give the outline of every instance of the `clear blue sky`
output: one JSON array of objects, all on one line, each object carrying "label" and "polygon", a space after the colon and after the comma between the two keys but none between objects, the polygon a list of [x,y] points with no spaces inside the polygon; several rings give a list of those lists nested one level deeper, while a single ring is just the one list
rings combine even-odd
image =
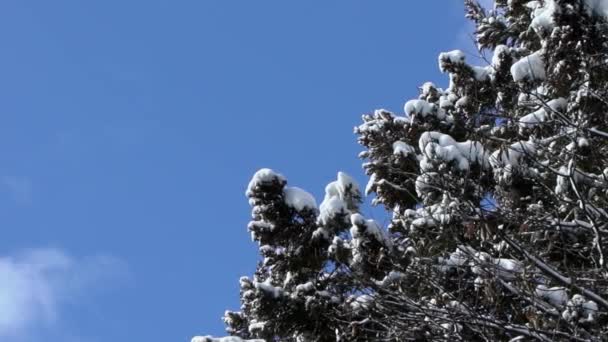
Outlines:
[{"label": "clear blue sky", "polygon": [[130,342],[187,342],[195,334],[223,335],[221,317],[225,308],[238,309],[238,277],[253,273],[258,254],[245,229],[251,213],[243,192],[250,177],[260,167],[270,167],[286,175],[290,183],[308,190],[321,200],[324,187],[340,169],[366,182],[356,155],[360,151],[352,131],[363,113],[382,107],[401,113],[403,102],[417,95],[417,87],[429,79],[444,87],[448,80],[437,71],[437,53],[466,45],[466,30],[461,1],[353,1],[249,1],[211,0],[186,1],[126,0],[82,1],[4,0],[0,5],[0,211],[3,235],[0,244],[0,274],[12,277],[10,286],[0,284],[0,314],[16,316],[0,322],[0,339],[19,341]]}]

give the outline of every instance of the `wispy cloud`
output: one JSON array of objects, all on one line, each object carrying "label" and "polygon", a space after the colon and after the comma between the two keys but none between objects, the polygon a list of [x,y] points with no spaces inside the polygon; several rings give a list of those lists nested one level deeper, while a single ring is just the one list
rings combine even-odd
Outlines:
[{"label": "wispy cloud", "polygon": [[97,283],[108,284],[108,279],[127,276],[128,272],[125,263],[114,257],[101,255],[83,258],[75,258],[58,249],[45,248],[25,250],[10,256],[0,257],[0,340],[23,341],[29,341],[38,327],[48,329],[61,320],[62,307],[85,291],[90,292]]},{"label": "wispy cloud", "polygon": [[8,176],[2,176],[0,179],[0,184],[2,184],[5,190],[9,192],[15,202],[20,205],[24,205],[31,204],[32,200],[32,183],[30,179],[26,177]]}]

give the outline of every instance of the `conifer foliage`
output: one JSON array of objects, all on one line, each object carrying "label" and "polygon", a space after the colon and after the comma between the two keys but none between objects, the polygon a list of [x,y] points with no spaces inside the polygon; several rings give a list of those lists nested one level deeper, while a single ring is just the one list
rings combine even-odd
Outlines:
[{"label": "conifer foliage", "polygon": [[224,316],[230,338],[195,337],[195,341],[331,341],[484,340],[598,341],[608,333],[608,0],[496,0],[493,8],[485,8],[473,0],[465,0],[466,16],[475,23],[475,39],[481,56],[487,57],[482,65],[469,64],[470,57],[458,50],[440,53],[437,65],[450,81],[446,89],[429,82],[421,85],[419,97],[406,102],[400,116],[381,109],[363,116],[363,123],[355,128],[369,181],[364,192],[391,214],[390,225],[383,227],[359,213],[363,195],[355,181],[343,172],[325,188],[325,197],[320,205],[304,190],[289,186],[284,176],[269,169],[259,170],[247,188],[253,219],[247,228],[263,256],[254,275],[240,279],[241,308]]}]

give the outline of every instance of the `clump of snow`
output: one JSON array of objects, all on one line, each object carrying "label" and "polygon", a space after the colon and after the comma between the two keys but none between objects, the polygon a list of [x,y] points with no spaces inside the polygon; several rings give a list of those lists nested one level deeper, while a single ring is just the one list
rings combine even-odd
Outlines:
[{"label": "clump of snow", "polygon": [[333,218],[342,213],[347,213],[349,212],[346,205],[344,201],[337,197],[332,197],[325,200],[321,203],[320,208],[320,213],[318,219],[319,224],[324,225],[328,224]]},{"label": "clump of snow", "polygon": [[456,101],[455,106],[457,108],[464,108],[468,105],[469,101],[469,97],[467,96],[463,96]]},{"label": "clump of snow", "polygon": [[553,287],[549,288],[545,285],[541,284],[536,287],[535,294],[539,297],[545,300],[551,304],[558,307],[562,307],[567,304],[568,299],[568,295],[564,287]]},{"label": "clump of snow", "polygon": [[[359,201],[361,200],[361,195],[358,183],[350,176],[343,172],[338,172],[337,180],[330,183],[326,186],[324,199],[320,206],[320,214],[318,218],[318,224],[325,225],[335,217],[341,214],[349,214],[353,211],[358,210]],[[324,234],[327,232],[321,232]]]},{"label": "clump of snow", "polygon": [[404,106],[404,111],[408,116],[419,115],[425,117],[433,112],[433,104],[426,102],[428,101],[418,99],[414,99],[406,102]]},{"label": "clump of snow", "polygon": [[372,193],[373,190],[374,192],[374,188],[376,184],[377,177],[376,173],[373,173],[370,177],[367,184],[366,185],[365,190],[365,194],[366,196]]},{"label": "clump of snow", "polygon": [[[448,115],[440,105],[439,109],[436,104],[427,102],[426,100],[417,99],[413,99],[406,102],[404,106],[404,111],[410,119],[410,123],[413,123],[414,118],[419,117],[423,118],[430,117],[434,117],[441,121],[445,121],[449,123],[453,122],[454,118],[450,115]],[[444,105],[448,105],[444,101]]]},{"label": "clump of snow", "polygon": [[506,258],[494,258],[486,252],[479,252],[475,254],[475,258],[471,262],[472,267],[471,270],[474,274],[483,275],[494,275],[504,279],[511,280],[515,278],[515,275],[523,271],[523,266],[520,261]]},{"label": "clump of snow", "polygon": [[437,261],[438,265],[438,270],[442,272],[446,272],[451,269],[466,266],[466,265],[470,258],[466,252],[460,248],[458,248],[446,258],[440,256]]},{"label": "clump of snow", "polygon": [[515,82],[529,81],[538,80],[544,80],[546,77],[545,64],[541,56],[541,51],[537,51],[528,56],[521,59],[512,65],[510,70],[513,78]]},{"label": "clump of snow", "polygon": [[316,210],[317,206],[316,201],[312,195],[304,190],[297,187],[285,187],[283,193],[285,203],[290,207],[294,208],[297,211],[302,211],[306,209],[312,210]]},{"label": "clump of snow", "polygon": [[522,264],[518,261],[513,259],[503,258],[496,258],[498,259],[494,259],[495,266],[496,265],[502,270],[509,273],[516,273],[521,272],[523,268]]},{"label": "clump of snow", "polygon": [[[588,173],[573,167],[562,165],[558,170],[558,174],[556,180],[556,184],[555,191],[557,195],[566,193],[570,187],[571,179],[576,184],[580,185],[583,184],[593,187],[604,187],[604,175],[600,174]],[[575,143],[573,142],[565,148],[570,151],[574,148]]]},{"label": "clump of snow", "polygon": [[546,122],[551,114],[555,112],[559,113],[566,109],[567,105],[567,100],[563,98],[558,98],[547,102],[546,105],[536,111],[531,113],[524,116],[519,119],[519,123],[520,129],[524,129],[533,127],[541,123]]},{"label": "clump of snow", "polygon": [[547,115],[546,111],[542,108],[532,113],[526,115],[521,118],[520,117],[519,124],[520,128],[529,128],[545,122],[547,119]]},{"label": "clump of snow", "polygon": [[460,333],[463,329],[463,327],[461,324],[457,323],[454,324],[450,322],[446,322],[448,323],[444,323],[440,324],[441,327],[446,330],[450,332],[456,333]]},{"label": "clump of snow", "polygon": [[566,309],[562,313],[562,318],[568,321],[573,321],[578,319],[578,322],[582,323],[589,322],[594,322],[596,316],[598,312],[598,306],[595,302],[590,300],[588,301],[583,295],[575,294],[567,304]]},{"label": "clump of snow", "polygon": [[395,141],[393,144],[393,154],[398,155],[402,155],[400,156],[406,157],[409,155],[415,155],[415,148],[408,144],[402,141]]},{"label": "clump of snow", "polygon": [[372,305],[374,300],[373,299],[370,295],[364,294],[363,295],[355,296],[350,297],[349,299],[351,307],[353,310],[358,311],[364,309],[369,309]]},{"label": "clump of snow", "polygon": [[315,288],[313,283],[312,282],[308,282],[306,283],[297,285],[295,291],[297,293],[302,294],[300,293],[305,293],[312,292]]},{"label": "clump of snow", "polygon": [[545,0],[542,5],[537,1],[532,1],[527,5],[533,8],[533,12],[532,17],[533,17],[532,21],[530,25],[537,33],[543,31],[550,32],[555,25],[554,15],[559,8],[554,0]]},{"label": "clump of snow", "polygon": [[419,197],[424,198],[425,195],[429,189],[433,189],[435,187],[431,184],[433,183],[433,179],[438,175],[436,172],[426,172],[417,177],[415,183],[415,188],[416,192]]},{"label": "clump of snow", "polygon": [[460,50],[452,50],[454,51],[444,52],[439,54],[438,61],[439,67],[442,73],[446,71],[446,66],[452,64],[465,64],[465,54]]},{"label": "clump of snow", "polygon": [[409,117],[395,116],[394,119],[394,123],[399,124],[405,125],[410,123],[411,122]]},{"label": "clump of snow", "polygon": [[430,82],[426,82],[420,87],[421,93],[421,95],[424,97],[430,95],[432,90],[437,90],[437,89],[434,83]]},{"label": "clump of snow", "polygon": [[[456,300],[452,300],[447,303],[446,307],[450,308],[462,313],[470,313],[470,311],[460,302]],[[445,295],[446,299],[448,297],[447,294]]]},{"label": "clump of snow", "polygon": [[539,110],[524,116],[519,120],[519,125],[521,129],[528,128],[535,126],[541,123],[544,123],[547,119],[547,114],[545,110],[543,109],[539,109]]},{"label": "clump of snow", "polygon": [[484,286],[485,282],[483,278],[479,276],[475,278],[474,282],[474,286],[476,290],[477,291],[478,291]]},{"label": "clump of snow", "polygon": [[477,81],[486,81],[491,79],[492,75],[492,74],[494,70],[492,66],[487,66],[483,67],[479,66],[471,66],[473,73],[474,76]]},{"label": "clump of snow", "polygon": [[249,231],[257,230],[260,231],[272,231],[276,228],[275,227],[272,223],[264,221],[255,221],[255,220],[249,222],[247,227]]},{"label": "clump of snow", "polygon": [[260,291],[273,298],[277,298],[283,295],[283,289],[279,287],[276,287],[271,284],[271,282],[270,278],[263,282],[260,282],[254,281],[253,284],[256,289]]},{"label": "clump of snow", "polygon": [[269,245],[263,245],[259,247],[259,251],[261,255],[268,256],[275,256],[284,255],[286,250],[284,247],[280,247],[280,246],[277,247]]},{"label": "clump of snow", "polygon": [[391,118],[396,121],[406,123],[410,119],[406,118],[397,118],[394,114],[387,110],[383,109],[376,109],[373,115],[363,115],[363,119],[364,123],[354,128],[355,133],[364,133],[381,132],[382,128],[389,118]]},{"label": "clump of snow", "polygon": [[534,155],[536,152],[536,145],[531,141],[520,141],[511,145],[506,149],[500,149],[491,154],[490,162],[493,166],[498,167],[505,164],[514,166],[518,166],[522,158],[527,155]]},{"label": "clump of snow", "polygon": [[266,323],[264,322],[253,322],[248,325],[248,330],[251,334],[255,334],[257,332],[263,331],[265,327]]},{"label": "clump of snow", "polygon": [[385,246],[390,247],[392,244],[390,239],[385,230],[383,230],[377,222],[373,220],[367,220],[361,215],[357,213],[351,215],[351,222],[352,226],[350,232],[353,239],[361,239],[367,237],[371,237]]},{"label": "clump of snow", "polygon": [[349,209],[356,209],[358,205],[361,195],[358,183],[350,176],[344,172],[338,172],[337,176],[337,180],[331,183],[326,186],[326,193],[325,198],[332,197],[337,197],[346,202]]},{"label": "clump of snow", "polygon": [[273,182],[286,183],[286,180],[284,176],[276,172],[271,169],[266,168],[262,168],[256,172],[250,181],[247,188],[246,195],[251,196],[256,187],[264,185],[272,184]]},{"label": "clump of snow", "polygon": [[507,184],[511,183],[514,171],[519,168],[524,158],[529,155],[534,156],[536,152],[536,144],[530,140],[528,141],[519,141],[505,148],[500,148],[492,153],[489,159],[491,165],[495,176],[498,179],[499,183]]},{"label": "clump of snow", "polygon": [[405,276],[403,273],[395,271],[390,271],[388,275],[384,277],[381,281],[377,281],[375,282],[378,286],[383,287],[385,287],[395,283],[404,278]]},{"label": "clump of snow", "polygon": [[582,307],[584,314],[588,317],[584,318],[588,321],[594,321],[594,317],[597,313],[599,309],[598,308],[598,304],[593,301],[590,300],[583,303]]},{"label": "clump of snow", "polygon": [[423,206],[415,210],[409,209],[405,210],[404,217],[410,222],[410,230],[413,231],[422,228],[434,227],[440,225],[444,225],[450,223],[452,219],[452,211],[459,206],[459,200],[451,199],[445,193],[442,200],[440,203],[433,204],[429,206]]},{"label": "clump of snow", "polygon": [[369,122],[364,122],[364,123],[355,128],[355,132],[365,133],[372,132],[376,132],[380,131],[380,127],[378,125],[376,121],[367,121]]},{"label": "clump of snow", "polygon": [[[454,50],[452,51],[440,53],[438,59],[439,67],[442,72],[446,72],[451,65],[465,65],[465,55],[462,51],[458,50]],[[493,72],[492,66],[467,66],[472,70],[474,78],[478,81],[485,81],[490,79]],[[452,88],[451,85],[448,90]]]},{"label": "clump of snow", "polygon": [[566,99],[564,98],[557,98],[547,102],[547,106],[553,111],[558,111],[556,112],[562,111],[566,108],[568,103]]},{"label": "clump of snow", "polygon": [[476,163],[484,168],[488,166],[488,156],[483,146],[480,142],[474,141],[457,142],[449,135],[438,132],[424,132],[419,139],[419,147],[423,154],[423,158],[420,163],[421,168],[425,171],[431,170],[433,167],[430,160],[437,159],[447,162],[454,162],[458,169],[465,171],[469,169],[471,163]]},{"label": "clump of snow", "polygon": [[339,250],[343,250],[344,245],[345,247],[345,242],[340,238],[338,236],[334,236],[334,237],[331,244],[328,249],[328,254],[331,256],[335,256]]},{"label": "clump of snow", "polygon": [[245,289],[252,288],[253,284],[251,280],[247,276],[243,276],[239,278],[239,282],[241,289]]},{"label": "clump of snow", "polygon": [[494,69],[499,69],[501,65],[504,58],[509,55],[510,49],[508,46],[504,45],[499,45],[494,49],[494,53],[493,53],[491,65],[492,65]]},{"label": "clump of snow", "polygon": [[454,107],[456,101],[457,103],[458,99],[458,96],[452,93],[448,94],[445,94],[441,96],[440,97],[439,103],[439,107],[443,109]]}]

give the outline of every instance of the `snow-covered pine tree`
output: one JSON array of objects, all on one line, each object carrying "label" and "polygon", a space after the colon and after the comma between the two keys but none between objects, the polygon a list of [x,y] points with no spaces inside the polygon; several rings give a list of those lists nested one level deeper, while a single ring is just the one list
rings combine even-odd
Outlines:
[{"label": "snow-covered pine tree", "polygon": [[483,67],[469,64],[463,51],[452,51],[439,54],[439,68],[450,77],[445,90],[427,82],[421,86],[419,97],[404,104],[405,117],[381,109],[363,117],[363,124],[356,128],[369,181],[365,194],[376,193],[372,203],[383,206],[393,215],[387,230],[358,213],[361,196],[357,184],[343,172],[327,186],[325,198],[318,208],[312,195],[290,186],[282,175],[267,169],[256,172],[247,190],[254,216],[248,228],[263,257],[253,278],[241,278],[241,311],[225,313],[230,338],[196,337],[197,341],[241,341],[248,338],[270,341],[541,340],[594,341],[608,337],[608,131],[608,0],[496,0],[493,8],[485,8],[472,0],[465,0],[466,16],[476,24],[475,38],[481,56],[488,56]]}]

